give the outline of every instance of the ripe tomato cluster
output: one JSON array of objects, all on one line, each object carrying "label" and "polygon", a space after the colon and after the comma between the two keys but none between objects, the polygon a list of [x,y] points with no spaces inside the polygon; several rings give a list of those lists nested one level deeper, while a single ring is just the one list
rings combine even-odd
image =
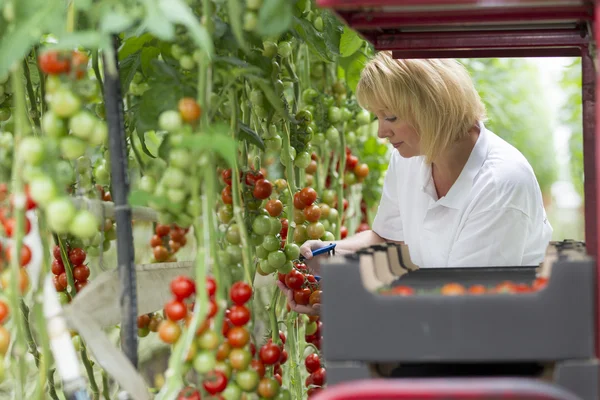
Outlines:
[{"label": "ripe tomato cluster", "polygon": [[309,398],[315,395],[321,391],[326,382],[326,371],[321,362],[319,355],[317,353],[313,353],[308,355],[305,359],[305,366],[306,370],[309,374],[305,381],[305,385],[308,389],[307,393]]},{"label": "ripe tomato cluster", "polygon": [[[194,303],[192,298],[196,292],[196,287],[195,283],[190,277],[184,276],[177,276],[171,281],[170,286],[173,297],[165,306],[163,310],[164,320],[162,320],[158,326],[158,332],[160,339],[169,344],[175,343],[179,338],[182,332],[181,327],[177,322],[184,321],[187,326],[191,321],[192,314],[189,312],[193,307]],[[211,308],[209,315],[205,323],[216,314],[217,307],[211,294]],[[216,286],[213,279],[208,277],[206,282],[209,293],[214,293]],[[145,321],[145,316],[141,318]],[[146,328],[145,323],[141,323]]]},{"label": "ripe tomato cluster", "polygon": [[[532,293],[541,290],[547,286],[548,282],[548,278],[542,277],[537,277],[531,284],[521,283],[517,283],[509,281],[504,281],[492,286],[487,286],[480,284],[476,284],[468,286],[454,282],[447,283],[432,292],[447,296],[466,295],[499,294]],[[398,295],[403,296],[418,295],[420,292],[411,287],[402,285],[387,289],[383,289],[379,292],[384,295]],[[430,293],[433,291],[425,291],[424,292]]]},{"label": "ripe tomato cluster", "polygon": [[356,155],[352,154],[352,150],[348,147],[346,147],[346,160],[344,178],[344,187],[352,185],[356,183],[361,183],[365,180],[369,173],[369,166],[365,163],[360,163],[359,159]]},{"label": "ripe tomato cluster", "polygon": [[62,258],[60,246],[54,246],[53,251],[53,258],[51,270],[54,275],[53,280],[57,292],[64,292],[68,289],[67,268],[72,275],[75,287],[74,288],[76,293],[79,293],[89,282],[90,270],[88,266],[84,263],[86,259],[86,252],[81,248],[75,248],[69,249],[68,245],[66,250],[68,255],[68,266],[64,266],[64,261]]},{"label": "ripe tomato cluster", "polygon": [[150,244],[153,250],[153,257],[156,262],[175,262],[176,260],[175,254],[187,243],[186,235],[189,231],[189,228],[181,228],[174,224],[169,225],[161,224],[157,224],[155,228],[155,233],[150,240]]},{"label": "ripe tomato cluster", "polygon": [[279,273],[278,276],[279,281],[283,283],[294,292],[294,299],[297,304],[302,305],[309,305],[320,304],[321,291],[319,283],[313,275],[309,273],[306,264],[299,262],[294,262],[294,268],[289,273],[285,274]]},{"label": "ripe tomato cluster", "polygon": [[331,229],[333,222],[337,221],[338,215],[337,210],[333,210],[330,206],[325,203],[316,204],[317,198],[317,191],[311,187],[304,187],[298,192],[294,194],[293,201],[294,208],[293,215],[293,219],[296,224],[296,228],[294,232],[294,243],[301,244],[310,239],[320,239],[324,241],[331,241],[335,240],[334,236],[327,228]]},{"label": "ripe tomato cluster", "polygon": [[10,332],[4,325],[8,320],[10,316],[10,310],[8,304],[4,300],[0,300],[0,361],[5,356],[8,350],[10,343],[11,337]]},{"label": "ripe tomato cluster", "polygon": [[79,51],[68,51],[48,50],[41,53],[38,57],[38,63],[42,72],[48,75],[58,75],[67,74],[76,79],[80,79],[84,77],[86,72],[89,59],[87,55]]}]

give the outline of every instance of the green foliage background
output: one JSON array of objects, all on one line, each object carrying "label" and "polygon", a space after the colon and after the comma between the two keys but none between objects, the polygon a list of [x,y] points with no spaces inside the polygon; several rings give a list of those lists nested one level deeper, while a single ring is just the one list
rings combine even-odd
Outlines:
[{"label": "green foliage background", "polygon": [[486,106],[489,119],[486,123],[486,127],[519,149],[532,165],[543,193],[548,196],[551,186],[557,178],[557,164],[554,150],[553,137],[553,129],[550,110],[543,101],[544,92],[537,67],[525,59],[464,59],[460,60],[468,69]]}]

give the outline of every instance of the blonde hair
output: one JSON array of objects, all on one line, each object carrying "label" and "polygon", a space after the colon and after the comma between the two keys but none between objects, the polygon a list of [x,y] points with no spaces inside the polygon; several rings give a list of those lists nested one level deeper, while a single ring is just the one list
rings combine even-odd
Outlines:
[{"label": "blonde hair", "polygon": [[356,92],[357,100],[362,107],[372,112],[376,109],[385,109],[401,120],[411,125],[420,135],[421,154],[431,163],[441,152],[453,143],[467,136],[470,129],[479,121],[485,121],[485,107],[465,67],[456,60],[448,59],[393,59],[390,52],[380,52],[363,68]]}]

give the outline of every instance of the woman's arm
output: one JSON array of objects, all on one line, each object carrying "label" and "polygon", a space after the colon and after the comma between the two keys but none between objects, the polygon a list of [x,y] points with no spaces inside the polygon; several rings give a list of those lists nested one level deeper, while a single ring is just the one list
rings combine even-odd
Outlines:
[{"label": "woman's arm", "polygon": [[339,254],[345,254],[354,253],[363,248],[386,242],[402,243],[396,241],[386,240],[373,231],[371,230],[367,230],[342,240],[331,242],[324,242],[320,240],[310,240],[305,242],[301,247],[301,253],[307,260],[312,258],[312,251],[323,247],[331,243],[335,243],[336,245],[335,251]]}]

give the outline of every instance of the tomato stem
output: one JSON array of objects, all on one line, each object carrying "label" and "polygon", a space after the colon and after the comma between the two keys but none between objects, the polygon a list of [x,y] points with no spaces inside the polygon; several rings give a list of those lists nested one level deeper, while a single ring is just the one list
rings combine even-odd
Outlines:
[{"label": "tomato stem", "polygon": [[289,192],[287,208],[288,207],[287,215],[288,223],[288,230],[286,239],[286,243],[291,243],[289,239],[293,241],[295,226],[296,225],[293,219],[293,213],[294,209],[293,202],[293,197],[297,190],[294,173],[293,162],[291,155],[290,133],[289,122],[285,121],[283,126],[282,145],[282,150],[281,157],[283,158],[285,170],[285,175]]},{"label": "tomato stem", "polygon": [[30,114],[33,121],[36,127],[40,128],[40,114],[38,113],[37,100],[33,88],[31,80],[29,65],[26,57],[23,61],[24,75],[25,73],[26,81],[27,96],[28,94],[31,110]]},{"label": "tomato stem", "polygon": [[16,398],[25,398],[24,388],[26,377],[27,366],[24,356],[27,347],[24,332],[24,319],[22,313],[18,312],[19,306],[19,300],[22,295],[19,287],[21,263],[21,253],[25,232],[25,205],[26,199],[23,180],[21,173],[22,169],[18,150],[21,139],[29,134],[31,128],[27,119],[27,109],[24,89],[22,83],[22,68],[19,64],[12,72],[11,80],[13,85],[15,107],[14,116],[15,120],[14,145],[17,156],[13,159],[12,177],[14,200],[14,217],[16,222],[13,245],[11,249],[11,268],[9,302],[15,316],[16,330],[15,343],[13,349],[13,356],[19,360],[18,366],[19,384],[15,385],[16,391]]},{"label": "tomato stem", "polygon": [[[40,96],[39,96],[41,100],[40,104],[41,114],[40,112],[40,117],[44,116],[43,115],[46,111],[46,104],[44,100],[45,98],[45,78],[43,73],[38,63],[36,62],[35,64],[38,72],[40,88]],[[38,60],[37,53],[37,47],[33,47],[33,54],[34,60]]]},{"label": "tomato stem", "polygon": [[104,96],[104,91],[103,82],[100,71],[99,66],[99,60],[98,51],[99,50],[95,49],[92,52],[92,67],[97,81],[101,92],[102,96]]},{"label": "tomato stem", "polygon": [[277,306],[281,292],[277,287],[274,291],[270,304],[267,308],[272,332],[271,333],[273,343],[279,345],[281,341],[279,334],[279,330],[277,322]]},{"label": "tomato stem", "polygon": [[90,387],[92,392],[93,400],[99,400],[99,390],[95,379],[94,370],[92,365],[87,354],[87,349],[82,339],[80,354],[81,354],[82,361],[86,370],[90,384]]},{"label": "tomato stem", "polygon": [[346,148],[345,133],[346,123],[344,123],[339,131],[340,143],[338,150],[339,160],[339,164],[337,184],[337,198],[338,220],[336,224],[336,228],[335,237],[337,240],[341,240],[341,228],[344,212],[344,173],[346,165]]},{"label": "tomato stem", "polygon": [[67,289],[67,293],[72,300],[76,294],[76,289],[74,280],[72,272],[73,268],[70,261],[67,249],[65,244],[57,234],[53,234],[55,244],[59,246],[60,250],[61,258],[62,259],[68,284]]},{"label": "tomato stem", "polygon": [[291,385],[295,394],[292,398],[303,399],[302,379],[301,381],[300,369],[298,365],[297,338],[297,332],[294,327],[294,321],[297,317],[298,314],[294,312],[289,312],[286,323],[287,339],[289,358],[288,362],[290,363],[289,367],[289,371],[292,375],[290,378]]}]

